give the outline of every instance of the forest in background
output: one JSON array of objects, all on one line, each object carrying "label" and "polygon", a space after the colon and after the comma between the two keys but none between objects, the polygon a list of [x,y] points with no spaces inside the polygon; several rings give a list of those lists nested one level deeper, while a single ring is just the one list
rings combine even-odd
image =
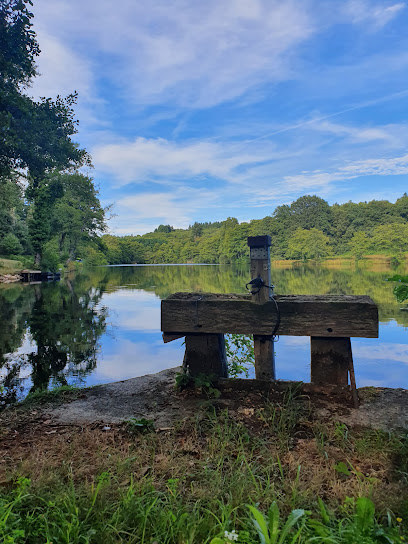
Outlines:
[{"label": "forest in background", "polygon": [[249,252],[246,237],[269,234],[272,240],[271,255],[273,259],[292,259],[301,260],[326,258],[332,256],[351,256],[359,259],[368,254],[385,254],[390,256],[395,264],[404,261],[404,253],[408,251],[408,195],[404,194],[394,203],[385,200],[355,203],[351,202],[330,205],[323,199],[317,196],[302,196],[290,204],[277,207],[272,214],[262,219],[239,223],[236,218],[229,218],[221,222],[194,223],[187,229],[175,229],[169,225],[159,225],[154,232],[138,236],[115,236],[108,234],[102,236],[98,264],[143,263],[249,263]]}]

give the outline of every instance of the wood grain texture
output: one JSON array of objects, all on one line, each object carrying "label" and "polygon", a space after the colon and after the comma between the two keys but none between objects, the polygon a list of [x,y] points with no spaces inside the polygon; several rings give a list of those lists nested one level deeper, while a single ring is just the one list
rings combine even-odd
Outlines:
[{"label": "wood grain texture", "polygon": [[328,384],[344,386],[348,386],[348,374],[350,369],[352,358],[351,342],[349,338],[331,338],[311,337],[311,382],[315,384]]},{"label": "wood grain texture", "polygon": [[224,334],[202,334],[204,335],[187,336],[185,341],[186,345],[184,360],[184,364],[189,370],[190,375],[194,377],[200,374],[213,375],[226,378],[228,376],[227,367],[227,360],[225,346]]},{"label": "wood grain texture", "polygon": [[[275,325],[277,314],[276,307],[273,301],[257,303],[251,301],[250,296],[199,294],[200,301],[196,293],[176,293],[161,302],[161,330],[167,334],[210,333],[230,333],[264,335],[271,335]],[[280,335],[331,337],[363,337],[374,338],[378,337],[378,308],[369,296],[335,295],[276,295],[275,298],[279,306],[281,314]]]},{"label": "wood grain texture", "polygon": [[164,343],[168,343],[173,341],[184,337],[186,335],[182,334],[169,334],[163,333],[163,339]]},{"label": "wood grain texture", "polygon": [[[256,304],[263,304],[270,301],[271,291],[270,287],[271,283],[270,260],[270,246],[271,244],[269,236],[248,237],[248,244],[251,248],[261,242],[266,254],[266,259],[253,259],[251,255],[251,263],[250,267],[251,273],[251,279],[261,277],[266,287],[259,289],[255,289],[252,295],[252,302]],[[275,363],[274,344],[270,336],[254,335],[254,343],[255,375],[257,379],[273,380],[276,378],[275,371]]]}]

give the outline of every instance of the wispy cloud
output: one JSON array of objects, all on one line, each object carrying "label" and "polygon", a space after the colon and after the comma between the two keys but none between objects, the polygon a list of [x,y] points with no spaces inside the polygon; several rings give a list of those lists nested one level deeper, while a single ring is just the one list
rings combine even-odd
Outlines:
[{"label": "wispy cloud", "polygon": [[292,176],[286,176],[283,181],[284,186],[287,191],[300,191],[323,188],[333,183],[357,178],[365,176],[393,176],[397,175],[408,174],[408,154],[400,157],[367,159],[348,164],[330,172],[314,171]]},{"label": "wispy cloud", "polygon": [[47,96],[66,95],[76,90],[84,100],[95,99],[95,91],[93,79],[92,68],[89,60],[78,54],[56,37],[40,29],[37,33],[39,42],[41,45],[42,53],[37,61],[40,76],[33,80],[33,85],[31,92],[37,96]]},{"label": "wispy cloud", "polygon": [[78,52],[83,46],[99,50],[101,54],[94,59],[104,78],[110,78],[112,85],[137,104],[154,104],[170,102],[188,107],[193,106],[208,107],[241,96],[264,81],[282,81],[291,71],[288,54],[314,32],[306,4],[293,0],[278,2],[262,0],[225,0],[221,2],[214,0],[198,3],[182,0],[166,3],[155,0],[149,3],[149,8],[132,0],[122,0],[114,9],[108,0],[89,0],[79,6],[74,0],[68,4],[63,0],[54,0],[51,7],[38,3],[35,8],[39,23],[53,29],[55,37],[69,40],[69,32],[76,36]]},{"label": "wispy cloud", "polygon": [[357,23],[372,24],[374,28],[380,28],[384,26],[397,16],[399,12],[405,8],[406,4],[402,2],[392,4],[386,3],[374,3],[364,0],[350,0],[344,4],[343,9],[346,15],[349,16],[353,23]]},{"label": "wispy cloud", "polygon": [[[407,174],[408,120],[406,116],[408,52],[406,3],[398,0],[348,0],[343,2],[310,0],[211,0],[204,2],[151,0],[148,5],[132,0],[123,0],[112,8],[110,0],[54,0],[50,2],[35,1],[33,9],[42,52],[39,62],[40,77],[31,91],[42,95],[66,94],[75,89],[79,91],[80,142],[93,154],[95,180],[99,183],[104,202],[116,201],[115,233],[143,233],[164,222],[181,228],[197,220],[218,220],[233,214],[240,219],[270,214],[274,206],[294,199],[308,191],[326,198],[344,194],[352,184],[354,199],[356,186],[367,194],[389,190],[391,183],[375,183],[374,178]],[[393,186],[394,192],[405,185],[400,179]]]},{"label": "wispy cloud", "polygon": [[188,192],[181,188],[156,193],[150,192],[144,192],[118,200],[115,205],[115,210],[118,215],[113,232],[120,235],[131,234],[139,234],[153,230],[158,224],[170,224],[175,228],[185,228],[192,223],[191,217],[199,210],[208,209],[219,200],[219,194],[209,191],[189,189]]},{"label": "wispy cloud", "polygon": [[123,141],[94,148],[92,153],[95,164],[100,171],[105,171],[115,176],[117,184],[142,183],[158,179],[161,183],[166,180],[174,182],[175,180],[203,176],[210,176],[226,180],[236,180],[241,176],[234,169],[272,158],[264,148],[252,148],[250,152],[245,152],[245,144],[226,142],[220,143],[208,141],[178,142],[171,141],[161,138],[153,139],[137,138],[132,142]]}]

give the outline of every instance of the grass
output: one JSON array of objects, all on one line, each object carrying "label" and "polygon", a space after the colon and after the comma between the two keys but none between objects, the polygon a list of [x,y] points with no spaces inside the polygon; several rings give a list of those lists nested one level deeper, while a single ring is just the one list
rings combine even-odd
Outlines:
[{"label": "grass", "polygon": [[84,389],[75,386],[67,385],[62,385],[64,386],[59,386],[52,389],[40,389],[30,392],[24,399],[20,404],[26,406],[41,404],[49,402],[53,402],[58,401],[63,402],[68,397],[72,398],[75,397],[75,394],[82,394]]},{"label": "grass", "polygon": [[29,256],[13,256],[11,259],[10,257],[4,258],[0,257],[0,275],[11,274],[15,274],[19,272],[25,268],[31,268],[33,265],[33,257]]},{"label": "grass", "polygon": [[[0,510],[0,537],[8,544],[31,543],[161,543],[222,543],[235,540],[247,543],[343,543],[406,542],[408,511],[408,436],[368,430],[350,430],[342,423],[317,420],[306,401],[288,393],[281,403],[264,403],[233,412],[219,410],[208,400],[193,419],[181,422],[170,429],[156,429],[148,422],[137,420],[103,429],[102,425],[61,427],[43,423],[9,424],[2,439]],[[144,432],[134,432],[142,423]]]},{"label": "grass", "polygon": [[0,258],[0,275],[17,273],[19,271],[23,268],[23,264],[21,261],[8,259],[4,258]]}]

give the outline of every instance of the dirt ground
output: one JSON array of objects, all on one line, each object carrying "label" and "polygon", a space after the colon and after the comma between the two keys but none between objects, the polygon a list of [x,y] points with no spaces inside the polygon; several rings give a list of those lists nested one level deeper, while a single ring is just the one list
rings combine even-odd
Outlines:
[{"label": "dirt ground", "polygon": [[[175,378],[181,368],[174,368],[154,374],[86,389],[66,395],[56,403],[49,403],[38,406],[33,410],[25,408],[7,410],[0,417],[2,425],[29,419],[47,421],[60,426],[96,424],[100,425],[117,424],[132,418],[152,420],[156,428],[165,428],[193,416],[202,405],[209,402],[221,409],[228,409],[232,414],[246,408],[261,408],[266,399],[280,401],[286,393],[290,382],[279,382],[272,384],[258,380],[221,380],[217,386],[221,393],[218,399],[209,399],[203,391],[190,390],[179,392],[175,389]],[[291,384],[300,396],[310,403],[319,419],[340,421],[350,426],[368,427],[388,431],[408,428],[408,390],[366,387],[359,389],[360,408],[354,409],[350,392],[346,390],[339,393],[305,384],[298,386]]]},{"label": "dirt ground", "polygon": [[[305,479],[304,488],[320,492],[330,479],[330,493],[335,495],[369,492],[360,488],[362,484],[357,476],[351,476],[339,484],[333,465],[344,459],[345,453],[329,440],[325,446],[327,459],[319,452],[314,431],[318,427],[326,434],[339,423],[345,423],[348,428],[355,426],[357,432],[366,427],[383,430],[408,429],[408,391],[377,388],[364,388],[359,390],[361,405],[359,409],[354,408],[349,390],[334,392],[306,384],[302,386],[280,382],[273,384],[256,380],[223,380],[218,384],[219,398],[209,398],[205,390],[189,389],[179,392],[174,387],[176,374],[181,370],[177,368],[151,375],[87,389],[66,392],[52,401],[27,403],[3,411],[0,415],[0,486],[11,487],[16,472],[27,474],[36,481],[52,483],[64,466],[73,466],[75,479],[80,481],[116,467],[133,459],[132,470],[139,476],[148,470],[151,454],[142,439],[129,438],[129,420],[145,418],[154,422],[154,435],[157,439],[154,466],[159,481],[161,476],[174,477],[173,472],[192,471],[201,458],[206,458],[208,445],[205,438],[194,431],[195,420],[205,418],[209,410],[221,414],[228,412],[228,418],[244,426],[252,436],[269,436],[268,449],[276,443],[275,430],[267,427],[261,414],[273,407],[278,413],[291,403],[300,407],[302,415],[294,425],[292,444],[281,459],[289,472],[295,476],[298,465],[302,465]],[[352,463],[366,473],[379,479],[378,500],[384,495],[388,501],[401,495],[399,484],[391,481],[394,469],[391,457],[376,451],[370,456],[364,451],[359,453],[346,452]],[[161,467],[172,452],[172,472],[168,466]]]}]

